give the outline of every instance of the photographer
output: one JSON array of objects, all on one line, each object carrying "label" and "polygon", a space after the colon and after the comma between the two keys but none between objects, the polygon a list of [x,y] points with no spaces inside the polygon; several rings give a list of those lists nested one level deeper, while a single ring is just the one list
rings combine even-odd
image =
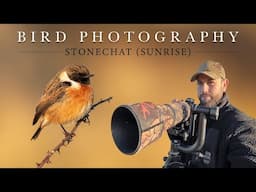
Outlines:
[{"label": "photographer", "polygon": [[210,154],[210,159],[207,163],[202,161],[202,159],[192,159],[188,167],[193,168],[201,168],[205,167],[212,168],[247,168],[256,167],[256,123],[255,119],[251,118],[230,104],[226,92],[230,81],[226,77],[224,67],[219,63],[214,61],[207,61],[201,65],[196,73],[191,78],[191,82],[197,81],[197,91],[198,97],[202,106],[211,107],[217,106],[220,108],[218,121],[209,119],[207,120],[206,135],[205,142],[201,152]]}]

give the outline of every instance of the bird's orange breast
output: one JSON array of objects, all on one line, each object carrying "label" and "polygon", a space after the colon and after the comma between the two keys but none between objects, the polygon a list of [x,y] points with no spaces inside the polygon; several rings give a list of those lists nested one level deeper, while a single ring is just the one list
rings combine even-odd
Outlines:
[{"label": "bird's orange breast", "polygon": [[78,89],[74,88],[71,87],[66,89],[66,92],[64,97],[61,102],[56,103],[50,107],[45,115],[47,115],[47,119],[52,122],[62,124],[66,123],[71,121],[78,120],[88,111],[93,101],[93,90],[91,86],[80,85],[82,86]]}]

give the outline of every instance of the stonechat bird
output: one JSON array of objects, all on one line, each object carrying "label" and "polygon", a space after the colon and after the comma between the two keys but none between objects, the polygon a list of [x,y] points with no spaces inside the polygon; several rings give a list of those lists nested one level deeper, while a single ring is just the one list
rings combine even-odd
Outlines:
[{"label": "stonechat bird", "polygon": [[95,75],[90,73],[86,66],[83,64],[72,64],[67,66],[56,74],[53,78],[47,85],[40,99],[39,103],[36,107],[35,113],[33,121],[34,126],[38,121],[39,127],[32,136],[31,140],[38,138],[43,128],[52,123],[59,124],[66,134],[68,133],[63,126],[64,124],[77,121],[86,116],[91,107],[93,103],[94,96],[92,87],[90,84],[90,78]]}]

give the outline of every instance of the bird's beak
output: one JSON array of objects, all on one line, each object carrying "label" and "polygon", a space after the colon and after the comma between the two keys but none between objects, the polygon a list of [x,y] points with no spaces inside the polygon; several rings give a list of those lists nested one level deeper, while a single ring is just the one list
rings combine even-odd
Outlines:
[{"label": "bird's beak", "polygon": [[94,76],[94,74],[89,74],[87,75],[82,76],[79,78],[86,80],[84,79],[89,79],[89,78]]},{"label": "bird's beak", "polygon": [[94,75],[94,74],[90,74],[85,77],[88,78],[95,76]]}]

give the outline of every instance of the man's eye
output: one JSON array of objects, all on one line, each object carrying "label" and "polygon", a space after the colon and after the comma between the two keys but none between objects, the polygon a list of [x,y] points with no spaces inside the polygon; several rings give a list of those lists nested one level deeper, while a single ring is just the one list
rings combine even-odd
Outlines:
[{"label": "man's eye", "polygon": [[208,84],[210,85],[214,85],[215,82],[213,81],[209,81]]},{"label": "man's eye", "polygon": [[199,85],[202,85],[203,83],[199,81],[197,81],[198,86]]}]

